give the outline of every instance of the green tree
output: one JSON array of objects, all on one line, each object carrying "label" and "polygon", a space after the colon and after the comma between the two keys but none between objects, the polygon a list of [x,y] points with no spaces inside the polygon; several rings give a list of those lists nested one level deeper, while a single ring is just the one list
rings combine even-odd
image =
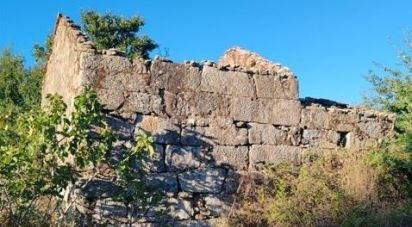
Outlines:
[{"label": "green tree", "polygon": [[383,67],[381,72],[371,71],[368,79],[373,86],[375,92],[374,96],[368,99],[369,103],[382,110],[395,114],[396,118],[396,133],[398,144],[401,144],[407,151],[412,153],[412,64],[411,49],[408,49],[400,54],[401,64],[400,68]]},{"label": "green tree", "polygon": [[13,54],[12,49],[6,49],[1,52],[0,58],[0,105],[15,105],[20,106],[24,104],[24,99],[20,91],[20,86],[24,81],[26,76],[26,72],[23,61],[23,57]]},{"label": "green tree", "polygon": [[0,110],[8,108],[18,108],[22,110],[26,110],[40,106],[41,92],[41,86],[44,73],[44,66],[38,65],[29,69],[26,68],[22,57],[16,54],[15,55],[11,49],[4,49],[0,55]]},{"label": "green tree", "polygon": [[53,35],[49,35],[46,40],[46,42],[44,46],[37,44],[34,45],[34,56],[35,60],[38,65],[44,66],[47,61],[52,49],[53,43]]},{"label": "green tree", "polygon": [[111,14],[105,14],[101,15],[94,11],[87,11],[82,13],[81,17],[84,31],[91,37],[91,39],[95,44],[98,49],[102,49],[117,48],[126,52],[129,57],[136,57],[149,58],[149,52],[158,46],[154,41],[147,36],[137,36],[137,34],[144,25],[144,21],[141,17],[137,16],[127,19]]}]

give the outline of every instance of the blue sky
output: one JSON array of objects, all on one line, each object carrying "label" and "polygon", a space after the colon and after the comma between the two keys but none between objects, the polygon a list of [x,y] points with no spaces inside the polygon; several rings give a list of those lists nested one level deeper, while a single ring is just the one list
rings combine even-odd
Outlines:
[{"label": "blue sky", "polygon": [[208,59],[217,60],[225,50],[233,46],[240,46],[254,51],[274,61],[290,67],[298,76],[300,83],[300,97],[308,96],[331,99],[352,104],[361,103],[363,95],[367,94],[370,88],[368,83],[364,78],[370,69],[376,69],[374,62],[393,66],[397,60],[396,55],[403,46],[403,42],[412,24],[412,1],[408,0],[389,1],[385,0],[313,0],[309,1],[299,0],[279,1],[271,0],[209,0],[205,1],[183,0],[144,0],[93,1],[81,0],[38,0],[34,1],[4,0],[0,6],[0,48],[12,46],[14,50],[24,56],[28,64],[33,64],[32,47],[35,43],[44,41],[48,33],[52,32],[57,13],[60,12],[79,22],[81,10],[96,10],[102,12],[110,12],[124,16],[141,15],[146,20],[146,25],[142,32],[149,35],[161,45],[162,52],[166,47],[171,58],[178,62],[191,59],[198,60]]}]

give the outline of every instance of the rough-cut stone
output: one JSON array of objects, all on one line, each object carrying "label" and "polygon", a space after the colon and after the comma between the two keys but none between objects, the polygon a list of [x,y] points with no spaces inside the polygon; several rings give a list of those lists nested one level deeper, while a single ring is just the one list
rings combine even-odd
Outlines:
[{"label": "rough-cut stone", "polygon": [[151,95],[146,93],[131,92],[126,94],[126,98],[124,103],[122,107],[122,111],[128,112],[132,112],[144,114],[150,114],[152,111]]},{"label": "rough-cut stone", "polygon": [[262,165],[273,164],[277,164],[283,162],[298,162],[300,159],[301,148],[293,146],[289,146],[281,145],[277,146],[265,145],[253,145],[250,150],[249,155],[249,166],[250,170],[257,169]]},{"label": "rough-cut stone", "polygon": [[201,81],[200,73],[200,69],[196,67],[157,60],[152,63],[151,69],[152,75],[152,85],[160,89],[164,89],[167,91],[175,94],[184,91],[193,91],[197,89],[200,85],[200,79]]},{"label": "rough-cut stone", "polygon": [[368,138],[358,134],[353,134],[350,139],[350,143],[349,147],[353,149],[369,149],[374,147],[378,147],[379,143],[380,144],[378,140],[373,138]]},{"label": "rough-cut stone", "polygon": [[202,72],[201,87],[201,91],[214,93],[228,95],[251,97],[255,96],[255,89],[251,77],[245,73],[239,72],[227,72],[221,71],[216,68],[212,67],[204,66]]},{"label": "rough-cut stone", "polygon": [[185,117],[187,112],[188,112],[183,93],[173,94],[175,93],[167,92],[167,90],[164,94],[165,110],[167,114],[168,115],[172,118],[176,118],[180,119]]},{"label": "rough-cut stone", "polygon": [[358,114],[355,109],[346,109],[328,108],[321,106],[315,106],[314,105],[305,107],[302,111],[302,118],[301,125],[308,128],[313,129],[330,129],[338,131],[346,132],[353,131],[355,127],[354,126],[358,123],[359,119]]},{"label": "rough-cut stone", "polygon": [[[301,116],[301,105],[298,101],[292,100],[274,100],[262,99],[260,106],[260,110],[263,111],[267,110],[271,119],[266,122],[271,123],[277,125],[296,126],[299,124]],[[267,109],[268,106],[271,109]]]},{"label": "rough-cut stone", "polygon": [[103,105],[105,109],[110,110],[116,110],[120,108],[125,101],[126,100],[124,94],[123,95],[123,91],[120,90],[104,89],[97,89],[96,92],[98,95],[100,99],[101,104]]},{"label": "rough-cut stone", "polygon": [[225,166],[234,169],[239,170],[243,170],[247,169],[248,163],[248,147],[244,146],[240,146],[236,147],[232,146],[215,146],[211,152],[209,154],[212,163],[218,166]]},{"label": "rough-cut stone", "polygon": [[232,204],[234,200],[234,196],[222,195],[208,195],[204,197],[204,199],[206,208],[210,211],[210,215],[215,217],[224,216],[229,212]]},{"label": "rough-cut stone", "polygon": [[220,95],[215,93],[212,93],[196,91],[197,92],[190,92],[184,93],[184,99],[188,106],[187,112],[193,115],[198,115],[203,117],[218,116],[229,116],[229,107],[231,102],[229,96]]},{"label": "rough-cut stone", "polygon": [[249,139],[249,143],[252,144],[256,144],[279,145],[292,145],[291,137],[294,133],[295,132],[291,132],[291,134],[287,128],[282,128],[276,127],[270,124],[262,124],[250,123],[250,128],[248,132]]},{"label": "rough-cut stone", "polygon": [[162,144],[176,144],[180,143],[180,127],[172,123],[167,119],[153,116],[139,115],[137,119],[136,131],[141,130],[149,133],[154,136],[156,142]]},{"label": "rough-cut stone", "polygon": [[307,145],[310,147],[331,148],[338,148],[340,144],[339,144],[341,139],[341,135],[335,131],[325,130],[306,129],[303,131],[302,138],[302,143],[303,145]]},{"label": "rough-cut stone", "polygon": [[289,76],[281,77],[283,76],[264,75],[266,76],[258,75],[254,75],[255,83],[256,85],[257,97],[267,98],[282,99],[291,99],[296,100],[299,98],[298,91],[298,84],[296,78],[293,76]]},{"label": "rough-cut stone", "polygon": [[329,109],[330,119],[330,128],[337,131],[341,131],[346,132],[353,131],[355,127],[355,124],[357,124],[359,120],[359,114],[356,109],[343,109],[331,108]]},{"label": "rough-cut stone", "polygon": [[182,144],[188,146],[201,146],[208,147],[212,146],[211,138],[208,138],[204,136],[204,129],[200,127],[187,127],[182,130],[181,139]]},{"label": "rough-cut stone", "polygon": [[240,171],[228,170],[227,173],[223,189],[223,193],[229,195],[236,193],[240,183],[242,175]]},{"label": "rough-cut stone", "polygon": [[108,123],[111,127],[116,135],[117,135],[121,138],[130,138],[133,136],[135,128],[134,125],[131,124],[119,118],[109,115],[107,117],[107,121]]},{"label": "rough-cut stone", "polygon": [[169,216],[175,220],[183,220],[188,219],[190,218],[192,213],[193,213],[191,202],[183,199],[170,198],[166,201],[169,205],[167,212]]},{"label": "rough-cut stone", "polygon": [[268,123],[278,125],[292,126],[296,126],[300,123],[301,107],[300,102],[295,100],[273,99],[264,99],[254,100],[250,98],[241,97],[237,97],[232,99],[231,108],[230,114],[233,119],[237,121],[242,121],[262,123]]},{"label": "rough-cut stone", "polygon": [[303,109],[302,110],[302,118],[301,123],[303,127],[306,127],[312,129],[329,129],[330,121],[330,116],[327,111],[326,108],[322,107],[307,107]]},{"label": "rough-cut stone", "polygon": [[195,170],[187,171],[178,175],[178,177],[181,189],[185,192],[208,193],[218,193],[222,191],[222,187],[224,182],[226,171],[221,168],[207,168],[205,169],[199,169]]},{"label": "rough-cut stone", "polygon": [[113,196],[120,191],[121,188],[118,186],[113,182],[105,180],[100,179],[96,179],[91,181],[90,182],[86,181],[80,184],[81,188],[81,192],[88,200],[93,201],[98,199],[111,197]]},{"label": "rough-cut stone", "polygon": [[360,122],[358,125],[358,127],[361,132],[367,136],[375,139],[383,137],[385,133],[384,129],[382,127],[382,123],[374,121],[363,121],[365,122]]},{"label": "rough-cut stone", "polygon": [[125,204],[118,202],[113,201],[112,199],[108,198],[109,199],[99,200],[97,201],[94,209],[95,213],[92,217],[103,222],[108,221],[110,220],[111,222],[115,221],[119,221],[124,223],[127,222],[128,212],[128,210]]},{"label": "rough-cut stone", "polygon": [[182,130],[182,143],[186,145],[206,145],[204,144],[210,145],[214,144],[219,145],[244,145],[248,143],[248,133],[246,128],[236,128],[234,124],[232,124],[226,127],[220,127],[216,125],[213,125],[209,127],[189,127]]},{"label": "rough-cut stone", "polygon": [[244,145],[248,143],[247,129],[243,128],[236,128],[233,124],[226,127],[221,127],[215,126],[202,128],[206,130],[204,130],[204,136],[212,139],[214,143],[221,145]]},{"label": "rough-cut stone", "polygon": [[167,173],[159,173],[149,174],[147,177],[147,181],[148,185],[155,189],[160,191],[171,192],[177,192],[178,190],[178,185],[176,176],[174,173],[170,173],[166,172]]},{"label": "rough-cut stone", "polygon": [[151,172],[162,172],[166,170],[165,163],[165,152],[164,145],[156,144],[155,145],[155,152],[152,156],[148,157],[145,158],[145,160],[146,168]]},{"label": "rough-cut stone", "polygon": [[166,149],[166,161],[168,169],[172,171],[185,170],[190,169],[199,168],[204,161],[204,155],[201,147],[184,146],[168,145]]}]

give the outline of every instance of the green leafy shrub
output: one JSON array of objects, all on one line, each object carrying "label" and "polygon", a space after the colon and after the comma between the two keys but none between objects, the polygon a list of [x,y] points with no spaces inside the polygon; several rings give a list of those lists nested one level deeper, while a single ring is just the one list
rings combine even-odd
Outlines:
[{"label": "green leafy shrub", "polygon": [[[17,114],[13,108],[0,110],[0,225],[26,226],[37,225],[52,225],[57,219],[62,220],[64,213],[61,205],[63,193],[70,184],[74,185],[79,180],[79,176],[86,170],[95,171],[101,163],[105,162],[106,153],[111,150],[114,137],[111,128],[107,125],[105,116],[95,92],[87,88],[81,95],[75,98],[74,105],[74,111],[68,116],[66,112],[66,106],[60,96],[48,96],[49,105],[43,109],[35,109]],[[131,181],[133,173],[130,160],[140,160],[146,152],[153,152],[153,139],[148,136],[139,136],[135,145],[127,154],[126,158],[116,167],[122,187],[126,187],[125,191],[131,191],[135,192],[128,199],[138,202],[135,195],[148,195],[143,192],[143,183],[135,184]]]}]

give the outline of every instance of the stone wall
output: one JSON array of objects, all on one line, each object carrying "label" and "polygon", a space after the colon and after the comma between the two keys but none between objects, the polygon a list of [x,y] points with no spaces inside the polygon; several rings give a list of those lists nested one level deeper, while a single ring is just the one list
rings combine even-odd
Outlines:
[{"label": "stone wall", "polygon": [[[208,61],[198,63],[190,61],[178,64],[166,59],[158,58],[152,61],[139,59],[130,60],[117,50],[98,51],[68,18],[59,15],[57,22],[53,50],[48,63],[43,94],[60,93],[71,107],[74,95],[78,95],[84,86],[91,86],[97,91],[108,115],[109,122],[119,136],[113,155],[119,154],[130,145],[130,140],[141,130],[152,133],[156,142],[156,154],[149,164],[149,183],[166,195],[169,206],[161,217],[153,216],[155,208],[149,209],[136,218],[138,222],[158,223],[163,220],[172,225],[213,225],[214,218],[224,215],[229,209],[241,175],[260,170],[263,165],[285,161],[299,162],[306,152],[312,151],[350,149],[363,150],[378,146],[384,137],[390,135],[393,129],[393,117],[375,111],[349,107],[332,101],[307,98],[299,99],[297,78],[288,68],[272,63],[254,53],[239,48],[229,49],[218,64]],[[79,191],[78,211],[90,214],[98,221],[122,222],[132,215],[125,205],[113,201],[110,197],[113,186],[109,179],[102,176],[93,184]],[[100,189],[92,193],[94,187]]]}]

